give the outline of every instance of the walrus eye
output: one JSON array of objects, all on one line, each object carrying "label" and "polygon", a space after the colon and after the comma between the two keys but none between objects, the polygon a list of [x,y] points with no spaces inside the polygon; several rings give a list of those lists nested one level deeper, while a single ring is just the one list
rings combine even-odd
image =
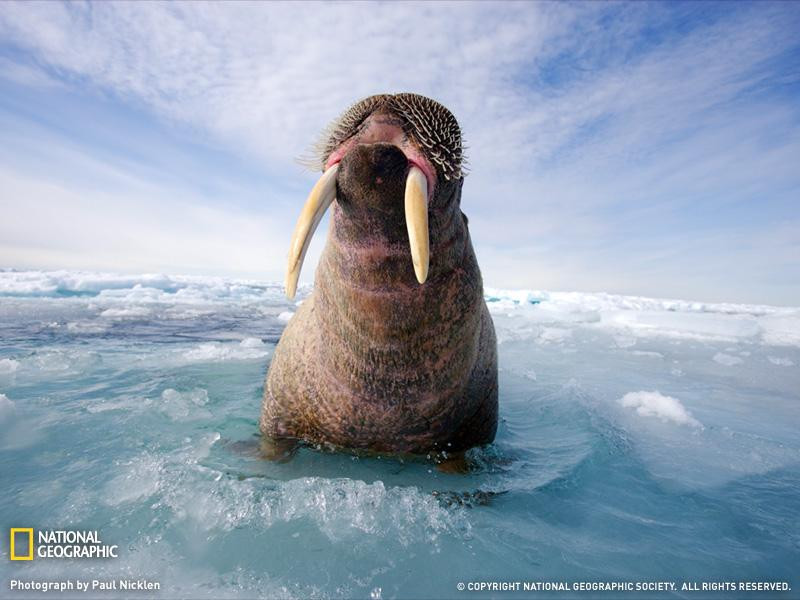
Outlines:
[{"label": "walrus eye", "polygon": [[407,177],[405,191],[405,214],[411,254],[416,278],[421,285],[427,279],[429,263],[429,239],[427,193],[427,180],[423,172],[417,166],[412,166]]},{"label": "walrus eye", "polygon": [[312,189],[298,219],[290,245],[286,283],[286,295],[290,300],[294,298],[299,276],[305,255],[313,235],[326,210],[334,200],[336,192],[336,174],[338,170],[338,162],[327,169]]}]

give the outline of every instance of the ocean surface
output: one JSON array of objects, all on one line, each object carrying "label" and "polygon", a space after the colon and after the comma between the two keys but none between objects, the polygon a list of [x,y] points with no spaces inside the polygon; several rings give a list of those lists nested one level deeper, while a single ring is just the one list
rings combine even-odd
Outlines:
[{"label": "ocean surface", "polygon": [[[161,583],[160,597],[468,598],[473,597],[641,597],[641,593],[459,591],[458,583],[506,582],[674,582],[677,590],[649,596],[687,598],[704,594],[679,590],[683,582],[784,582],[793,588],[785,592],[715,592],[713,597],[800,597],[800,308],[704,303],[599,294],[485,290],[499,339],[501,421],[494,445],[470,452],[474,471],[467,475],[441,474],[429,465],[386,458],[359,458],[304,449],[286,464],[264,462],[255,453],[262,386],[273,349],[295,308],[277,284],[211,278],[66,272],[0,271],[0,536],[0,597],[38,597],[57,595],[9,592],[8,580],[144,578]],[[119,559],[8,561],[7,528],[97,530],[105,543],[119,544]]]}]

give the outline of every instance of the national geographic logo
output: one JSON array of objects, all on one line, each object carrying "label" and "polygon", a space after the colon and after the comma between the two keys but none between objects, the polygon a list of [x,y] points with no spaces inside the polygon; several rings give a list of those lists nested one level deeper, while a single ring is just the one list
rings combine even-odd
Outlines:
[{"label": "national geographic logo", "polygon": [[96,530],[87,531],[59,530],[39,530],[35,533],[33,528],[10,528],[9,555],[11,561],[29,561],[35,558],[64,558],[68,559],[87,558],[117,558],[118,545],[103,544]]},{"label": "national geographic logo", "polygon": [[[34,532],[33,528],[10,528],[10,560],[15,561],[26,561],[33,560],[34,556]],[[20,550],[21,545],[18,541],[22,541],[23,547],[27,547],[27,551],[23,554]]]}]

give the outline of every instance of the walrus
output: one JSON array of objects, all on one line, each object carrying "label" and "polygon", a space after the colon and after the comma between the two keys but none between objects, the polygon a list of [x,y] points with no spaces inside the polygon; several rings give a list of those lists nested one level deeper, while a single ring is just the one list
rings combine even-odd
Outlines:
[{"label": "walrus", "polygon": [[331,210],[328,238],[315,274],[313,290],[290,319],[275,350],[266,379],[259,425],[265,441],[278,445],[300,441],[329,448],[383,454],[414,455],[448,461],[457,460],[467,449],[494,441],[498,415],[497,345],[493,324],[483,297],[482,279],[460,202],[464,175],[460,126],[449,110],[432,99],[411,93],[373,95],[354,104],[325,131],[318,147],[318,165],[323,173],[303,206],[290,246],[286,284],[287,298],[294,298],[300,271],[312,235],[327,209]]}]

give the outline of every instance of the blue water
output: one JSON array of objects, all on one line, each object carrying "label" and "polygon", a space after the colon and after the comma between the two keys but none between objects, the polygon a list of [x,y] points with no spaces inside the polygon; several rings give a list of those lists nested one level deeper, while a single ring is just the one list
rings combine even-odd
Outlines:
[{"label": "blue water", "polygon": [[42,597],[8,591],[8,580],[135,577],[159,581],[163,597],[457,598],[462,597],[620,597],[611,593],[458,592],[458,582],[499,581],[663,581],[676,583],[677,591],[648,594],[653,597],[691,597],[699,593],[680,591],[681,582],[765,581],[789,583],[790,592],[734,594],[740,597],[800,597],[800,310],[734,305],[708,305],[611,296],[487,290],[500,341],[500,424],[495,444],[471,453],[475,470],[468,475],[442,474],[426,464],[383,458],[358,458],[303,449],[289,463],[265,463],[255,452],[262,385],[273,348],[294,308],[276,285],[199,278],[135,277],[77,273],[0,273],[0,527],[98,530],[104,542],[120,544],[119,559],[7,561],[8,543],[0,544],[0,597]]}]

